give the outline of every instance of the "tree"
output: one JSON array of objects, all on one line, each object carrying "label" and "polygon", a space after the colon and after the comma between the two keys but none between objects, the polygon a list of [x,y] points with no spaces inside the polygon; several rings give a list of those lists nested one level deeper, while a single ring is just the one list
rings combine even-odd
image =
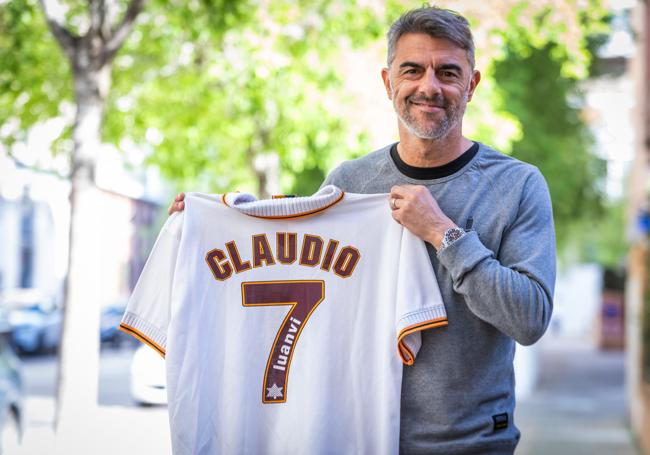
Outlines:
[{"label": "tree", "polygon": [[[183,188],[200,188],[205,191],[250,190],[263,196],[280,191],[309,193],[318,187],[326,170],[349,153],[366,149],[363,135],[350,132],[343,119],[340,95],[342,76],[337,67],[342,50],[361,45],[378,36],[380,29],[372,11],[342,0],[312,0],[299,2],[263,2],[252,11],[249,23],[226,32],[221,46],[217,47],[205,40],[187,41],[171,52],[182,57],[167,63],[129,60],[124,63],[146,77],[135,83],[130,79],[116,80],[114,91],[115,102],[107,118],[106,133],[108,138],[129,138],[137,147],[150,149],[148,162],[161,168],[164,174]],[[126,55],[146,55],[147,49],[136,40]],[[135,107],[121,108],[120,103]],[[164,65],[175,65],[168,71]]]},{"label": "tree", "polygon": [[513,115],[521,125],[522,137],[513,143],[512,156],[537,166],[545,177],[549,186],[553,207],[558,247],[561,251],[571,239],[572,228],[582,221],[596,219],[603,214],[604,182],[606,163],[592,153],[593,145],[592,135],[580,116],[582,108],[578,82],[575,78],[563,76],[561,70],[561,62],[552,58],[555,45],[549,44],[541,49],[531,49],[524,55],[510,51],[505,58],[496,64],[494,73],[505,101],[502,108]]},{"label": "tree", "polygon": [[[94,162],[101,145],[101,133],[108,94],[111,87],[112,65],[115,57],[134,28],[136,20],[143,10],[145,0],[131,0],[126,4],[101,0],[91,0],[86,4],[80,2],[60,3],[55,0],[41,0],[40,5],[48,28],[66,57],[69,71],[63,69],[59,54],[49,45],[31,41],[36,37],[45,38],[45,33],[34,3],[27,0],[15,0],[3,7],[0,20],[3,31],[3,45],[0,56],[8,69],[2,72],[2,86],[8,89],[0,104],[11,107],[0,121],[18,123],[17,131],[22,131],[56,111],[65,98],[51,95],[46,87],[51,76],[34,69],[41,65],[54,67],[65,82],[51,81],[69,90],[62,92],[75,102],[74,121],[64,134],[72,139],[69,154],[70,203],[71,213],[69,267],[65,285],[63,335],[60,357],[58,398],[59,414],[65,417],[95,404],[97,393],[99,306],[93,291],[92,256],[88,254],[96,240],[82,233],[95,225],[87,215],[92,204]],[[243,3],[216,0],[203,2],[201,9],[205,17],[216,22],[215,30],[222,31],[227,18],[237,15]],[[191,7],[180,6],[180,22],[189,21]],[[8,134],[6,143],[11,144],[19,134]]]},{"label": "tree", "polygon": [[[76,30],[67,23],[62,5],[52,1],[41,0],[41,4],[49,29],[66,56],[73,74],[72,83],[76,110],[71,132],[74,145],[70,159],[70,174],[71,188],[70,195],[71,215],[69,268],[65,288],[65,300],[58,397],[60,406],[73,401],[68,398],[76,395],[75,404],[83,407],[96,401],[96,381],[86,379],[79,371],[97,371],[98,364],[97,333],[99,322],[99,309],[89,287],[74,285],[77,281],[81,283],[88,264],[83,255],[82,245],[77,245],[81,230],[89,228],[77,211],[83,209],[93,184],[94,156],[100,145],[100,131],[104,113],[106,97],[110,88],[111,68],[113,59],[134,27],[135,20],[143,8],[143,0],[132,0],[119,20],[112,19],[106,4],[100,0],[89,2],[87,16],[74,15],[85,19],[86,24],[83,31]],[[93,330],[94,338],[84,336],[88,330]],[[86,337],[86,345],[78,343]]]}]

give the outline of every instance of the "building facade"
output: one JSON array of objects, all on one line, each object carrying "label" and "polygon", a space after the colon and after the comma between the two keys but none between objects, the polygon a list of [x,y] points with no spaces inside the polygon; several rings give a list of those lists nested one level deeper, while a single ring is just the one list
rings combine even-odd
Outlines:
[{"label": "building facade", "polygon": [[650,239],[650,48],[648,33],[650,29],[650,5],[644,1],[636,1],[634,13],[634,22],[638,48],[633,64],[638,103],[635,118],[636,139],[634,163],[629,182],[628,217],[629,221],[628,238],[631,245],[628,266],[628,276],[626,286],[626,342],[628,347],[626,364],[628,401],[630,410],[630,422],[643,453],[650,453],[650,253],[649,249]]}]

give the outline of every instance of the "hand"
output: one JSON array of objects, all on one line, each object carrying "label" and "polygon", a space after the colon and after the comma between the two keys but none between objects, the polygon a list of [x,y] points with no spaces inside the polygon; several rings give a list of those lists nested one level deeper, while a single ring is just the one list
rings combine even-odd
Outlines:
[{"label": "hand", "polygon": [[168,209],[168,214],[170,215],[174,213],[175,212],[179,212],[184,210],[185,206],[184,200],[185,196],[186,195],[182,192],[176,196],[174,200],[170,205]]},{"label": "hand", "polygon": [[446,230],[456,226],[454,222],[445,215],[427,188],[420,185],[400,185],[391,188],[389,199],[392,211],[392,215],[395,220],[421,239],[433,245],[439,251]]}]

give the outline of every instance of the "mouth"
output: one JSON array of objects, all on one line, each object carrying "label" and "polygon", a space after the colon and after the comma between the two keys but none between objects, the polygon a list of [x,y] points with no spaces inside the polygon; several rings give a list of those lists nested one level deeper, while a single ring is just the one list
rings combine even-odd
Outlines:
[{"label": "mouth", "polygon": [[426,112],[436,112],[443,111],[444,107],[440,105],[435,103],[421,102],[413,101],[409,101],[409,103],[416,106],[420,109]]}]

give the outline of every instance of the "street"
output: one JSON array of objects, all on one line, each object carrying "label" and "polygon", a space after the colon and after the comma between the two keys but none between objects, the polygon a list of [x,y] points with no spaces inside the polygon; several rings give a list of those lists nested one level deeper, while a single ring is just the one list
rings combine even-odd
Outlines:
[{"label": "street", "polygon": [[[99,388],[99,406],[135,406],[130,397],[129,386],[129,372],[131,359],[134,351],[131,344],[119,349],[103,349],[101,354],[100,363]],[[55,397],[56,384],[56,356],[30,356],[22,358],[25,392],[27,396]]]}]

